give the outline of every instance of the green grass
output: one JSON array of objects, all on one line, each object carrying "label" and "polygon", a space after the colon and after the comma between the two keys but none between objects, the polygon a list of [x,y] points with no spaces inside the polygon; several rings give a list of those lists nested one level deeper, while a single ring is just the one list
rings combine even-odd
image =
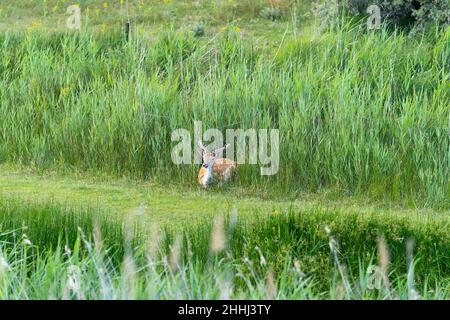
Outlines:
[{"label": "green grass", "polygon": [[[287,0],[277,1],[282,13],[280,20],[270,21],[259,14],[268,6],[267,1],[203,1],[199,7],[192,1],[130,1],[131,41],[124,41],[123,26],[127,18],[125,5],[118,1],[81,1],[83,28],[79,33],[65,30],[67,1],[4,0],[0,7],[0,299],[215,299],[220,298],[337,299],[450,299],[449,210],[450,29],[433,29],[413,34],[386,28],[369,33],[363,23],[345,20],[320,34],[304,16],[311,1],[297,1],[299,12],[294,18]],[[272,177],[260,177],[259,166],[241,165],[236,180],[222,188],[201,189],[196,183],[197,165],[174,166],[171,161],[171,132],[178,128],[193,129],[193,121],[202,121],[205,128],[276,128],[280,130],[280,172]],[[373,264],[386,269],[386,281],[379,290],[368,289],[370,278],[366,270]],[[206,29],[203,37],[195,37],[192,30],[201,23]]]},{"label": "green grass", "polygon": [[[199,224],[187,224],[181,229],[155,228],[149,219],[136,211],[121,222],[92,209],[65,208],[57,204],[38,205],[0,198],[0,256],[4,259],[0,273],[0,299],[15,299],[81,298],[86,299],[148,298],[165,299],[170,298],[213,299],[228,296],[232,298],[265,298],[270,297],[289,299],[344,298],[353,299],[412,298],[410,290],[414,287],[423,299],[448,299],[450,264],[448,245],[449,220],[447,215],[437,219],[422,216],[403,218],[390,214],[365,214],[322,209],[292,210],[262,215],[255,214],[252,221],[230,213],[225,213],[223,223],[204,220]],[[383,234],[390,254],[389,275],[389,289],[368,290],[368,265],[377,264],[377,238]],[[332,236],[338,243],[339,266],[346,270],[342,276],[339,272],[329,246],[330,239],[324,230],[327,225],[332,231]],[[414,269],[408,268],[405,244],[408,238],[414,239]],[[350,290],[342,292],[342,282],[349,283]],[[211,251],[211,242],[221,251],[215,253]],[[74,289],[70,281],[78,283],[81,289]],[[414,277],[407,281],[407,272]]]},{"label": "green grass", "polygon": [[398,32],[366,33],[363,26],[322,35],[312,41],[310,37],[287,38],[277,51],[254,47],[231,30],[222,34],[206,47],[191,35],[170,31],[160,36],[156,43],[147,43],[138,35],[136,42],[125,44],[120,32],[98,37],[90,34],[52,34],[39,32],[26,35],[2,34],[0,42],[3,53],[0,88],[0,159],[48,169],[70,170],[76,168],[93,173],[103,172],[115,175],[176,181],[186,185],[194,184],[197,166],[174,166],[171,162],[171,132],[177,128],[192,129],[194,120],[203,121],[204,128],[278,128],[280,132],[280,173],[271,177],[260,177],[259,166],[244,165],[240,168],[238,185],[248,188],[270,189],[284,194],[302,191],[314,192],[329,188],[345,193],[356,193],[380,199],[394,199],[406,205],[448,207],[448,188],[449,46],[449,32],[431,33],[421,38],[410,37]]},{"label": "green grass", "polygon": [[[272,298],[273,292],[267,289],[267,277],[273,276],[277,299],[324,299],[347,298],[352,299],[415,298],[409,293],[408,276],[406,242],[414,239],[414,281],[416,289],[424,299],[448,299],[450,264],[449,248],[450,218],[448,212],[425,209],[403,209],[394,204],[362,201],[357,198],[342,198],[308,195],[301,199],[267,199],[239,195],[236,189],[208,191],[132,181],[127,179],[50,174],[38,174],[22,169],[2,166],[0,178],[0,252],[12,267],[3,278],[0,295],[4,299],[41,299],[54,298],[115,299],[120,298],[159,299],[180,298],[213,299],[227,297],[227,287],[232,287],[229,298]],[[379,264],[377,249],[379,235],[385,236],[390,258],[389,272],[390,290],[368,290],[368,266]],[[210,252],[210,241],[220,228],[211,229],[216,218],[224,216],[225,249],[216,255]],[[327,225],[339,247],[339,265],[345,267],[345,275],[341,276],[329,247],[330,238],[324,230]],[[178,272],[173,272],[170,247],[182,241]],[[81,290],[70,290],[69,282],[74,277],[67,272],[80,269]],[[351,293],[343,289],[343,280],[351,285]],[[64,252],[65,245],[74,253],[70,257]],[[22,245],[25,238],[31,241],[32,247]],[[90,247],[81,237],[80,229]],[[266,263],[261,265],[261,253]],[[94,233],[98,239],[95,246]]]},{"label": "green grass", "polygon": [[[280,40],[282,35],[287,29],[291,29],[292,9],[291,1],[285,0],[277,1],[282,13],[281,19],[274,22],[269,20],[261,15],[261,11],[271,6],[266,0],[222,1],[200,1],[198,6],[194,0],[174,0],[167,3],[159,0],[128,0],[128,10],[125,1],[115,0],[111,1],[93,0],[70,1],[64,0],[29,0],[22,2],[10,0],[4,0],[0,6],[0,31],[21,30],[28,32],[35,30],[42,30],[57,32],[65,29],[68,16],[67,9],[70,5],[79,4],[82,16],[82,27],[87,30],[105,33],[114,28],[124,28],[124,23],[130,19],[134,28],[145,34],[147,39],[154,39],[165,29],[173,27],[180,30],[191,32],[200,24],[204,27],[204,39],[210,39],[227,26],[229,22],[234,21],[234,26],[239,29],[243,36],[256,39],[262,43],[275,39]],[[297,1],[297,15],[298,25],[306,20],[305,14],[310,10],[310,1]],[[298,32],[303,32],[299,28]]]},{"label": "green grass", "polygon": [[344,197],[334,192],[323,192],[319,194],[304,193],[291,197],[273,195],[267,192],[262,193],[241,187],[230,187],[223,189],[204,190],[199,187],[181,186],[176,183],[163,186],[151,181],[134,180],[125,178],[119,179],[109,176],[93,176],[83,173],[76,175],[72,173],[64,175],[54,172],[39,173],[26,168],[1,165],[0,170],[0,194],[7,198],[19,198],[30,203],[57,203],[66,206],[76,205],[97,208],[103,212],[120,217],[134,210],[143,206],[147,207],[147,216],[152,222],[164,225],[184,225],[188,216],[190,223],[209,219],[220,212],[228,212],[236,208],[241,215],[252,219],[255,214],[278,212],[285,211],[291,208],[295,210],[305,210],[317,208],[338,210],[344,214],[349,211],[370,214],[388,214],[400,217],[426,217],[435,218],[448,216],[448,210],[405,208],[394,202],[380,202],[366,197],[350,196]]}]

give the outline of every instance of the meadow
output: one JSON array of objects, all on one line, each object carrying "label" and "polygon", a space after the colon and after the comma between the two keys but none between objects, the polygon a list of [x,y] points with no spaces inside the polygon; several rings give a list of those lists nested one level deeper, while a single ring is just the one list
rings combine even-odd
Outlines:
[{"label": "meadow", "polygon": [[[31,205],[20,201],[0,199],[2,231],[0,246],[0,299],[273,299],[448,299],[450,291],[448,237],[449,221],[447,216],[431,218],[421,215],[403,217],[381,212],[366,213],[350,210],[322,209],[276,212],[269,214],[253,214],[244,218],[235,210],[195,224],[186,224],[181,228],[156,228],[143,209],[134,211],[122,219],[105,216],[97,210],[63,208],[55,204]],[[369,269],[380,261],[380,269]],[[411,237],[406,247],[403,237]]]},{"label": "meadow", "polygon": [[[450,285],[450,185],[449,181],[450,151],[450,28],[437,25],[417,33],[382,25],[381,29],[368,31],[364,20],[344,17],[328,28],[316,30],[313,19],[294,12],[288,1],[243,1],[215,2],[175,1],[133,2],[81,1],[83,28],[79,31],[65,29],[65,2],[56,0],[15,2],[7,0],[0,7],[0,299],[215,299],[219,298],[322,299],[449,299]],[[202,190],[196,184],[197,165],[173,165],[171,133],[178,128],[193,130],[194,121],[201,121],[206,129],[280,129],[280,170],[275,176],[261,176],[258,165],[240,165],[237,179],[225,187]],[[277,3],[280,16],[269,20],[261,12]],[[124,34],[124,22],[133,21],[128,42]],[[308,10],[311,1],[298,1],[298,10]]]}]

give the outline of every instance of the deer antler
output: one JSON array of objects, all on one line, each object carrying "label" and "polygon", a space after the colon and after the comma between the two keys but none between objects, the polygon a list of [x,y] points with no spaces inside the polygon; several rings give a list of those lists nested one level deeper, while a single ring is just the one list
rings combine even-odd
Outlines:
[{"label": "deer antler", "polygon": [[197,142],[197,144],[202,151],[204,152],[208,152],[207,148],[204,146],[200,138]]}]

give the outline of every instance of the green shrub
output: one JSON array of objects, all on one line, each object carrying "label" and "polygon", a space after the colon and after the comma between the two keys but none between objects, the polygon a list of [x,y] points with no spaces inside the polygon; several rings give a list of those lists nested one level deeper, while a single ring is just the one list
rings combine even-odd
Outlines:
[{"label": "green shrub", "polygon": [[[423,26],[432,23],[448,24],[450,15],[450,1],[432,0],[376,0],[377,4],[380,6],[383,19],[392,24],[398,26],[405,26],[410,25]],[[362,1],[351,0],[350,6],[355,6],[352,2],[360,2]],[[360,10],[360,5],[357,6]],[[371,4],[367,1],[369,6]]]},{"label": "green shrub", "polygon": [[267,7],[260,11],[261,16],[272,21],[279,20],[282,18],[282,14],[280,9],[276,7]]},{"label": "green shrub", "polygon": [[323,21],[331,22],[332,18],[338,18],[337,12],[344,12],[350,15],[366,15],[369,5],[378,5],[380,8],[382,21],[394,26],[410,26],[423,27],[431,24],[438,23],[442,25],[448,25],[450,21],[450,1],[446,0],[443,1],[439,0],[348,0],[344,1],[340,0],[335,0],[327,2],[316,2],[313,12],[317,16]]},{"label": "green shrub", "polygon": [[201,37],[205,35],[205,25],[203,23],[199,23],[195,25],[194,25],[192,29],[193,32],[195,37]]}]

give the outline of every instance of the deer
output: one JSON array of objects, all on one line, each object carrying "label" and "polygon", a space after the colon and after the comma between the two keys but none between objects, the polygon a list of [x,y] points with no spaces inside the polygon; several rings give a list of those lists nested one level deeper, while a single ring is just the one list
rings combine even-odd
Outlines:
[{"label": "deer", "polygon": [[231,145],[228,144],[223,147],[215,149],[211,152],[204,146],[201,140],[198,140],[197,144],[200,149],[202,158],[202,166],[199,171],[198,177],[198,181],[200,185],[204,188],[208,187],[215,182],[223,183],[231,180],[237,168],[237,164],[236,162],[226,158],[217,158],[221,153]]}]

